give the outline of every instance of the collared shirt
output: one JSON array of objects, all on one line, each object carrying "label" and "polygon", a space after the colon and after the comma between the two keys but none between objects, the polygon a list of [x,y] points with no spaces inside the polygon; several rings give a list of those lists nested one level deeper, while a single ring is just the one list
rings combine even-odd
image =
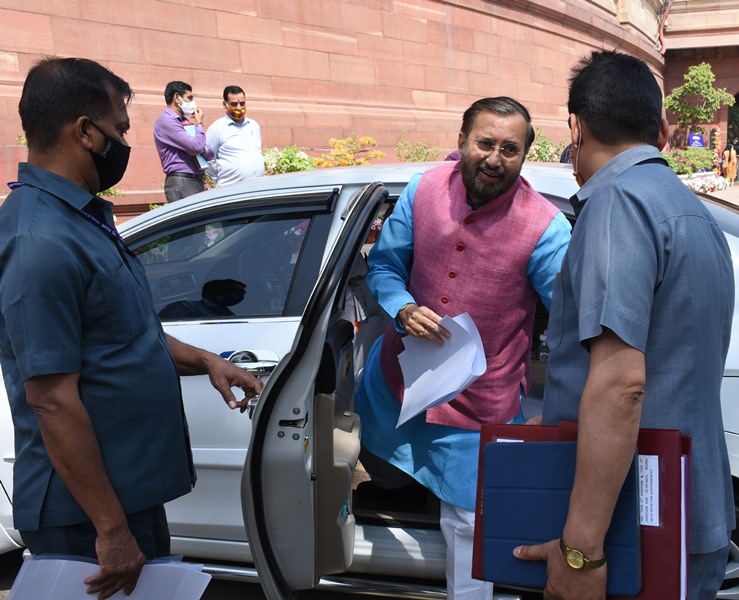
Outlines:
[{"label": "collared shirt", "polygon": [[181,173],[200,174],[203,170],[198,164],[196,156],[202,154],[205,160],[210,160],[215,156],[206,142],[205,130],[202,125],[192,126],[187,119],[180,116],[168,107],[157,120],[154,127],[154,139],[164,173],[168,174],[174,172]]},{"label": "collared shirt", "polygon": [[572,202],[582,208],[554,290],[547,337],[550,353],[544,401],[544,423],[577,419],[580,399],[590,368],[587,342],[609,328],[624,342],[645,354],[646,384],[640,426],[679,429],[692,436],[690,552],[710,552],[726,546],[727,532],[734,528],[734,508],[731,478],[721,416],[720,394],[726,354],[728,350],[734,301],[734,286],[731,256],[724,234],[703,204],[674,174],[655,147],[641,146],[622,152],[600,169],[578,192]]},{"label": "collared shirt", "polygon": [[262,144],[260,127],[258,123],[245,117],[241,123],[237,123],[230,116],[226,115],[213,123],[208,129],[206,134],[207,144],[213,151],[215,159],[211,164],[210,171],[215,180],[218,187],[224,185],[257,177],[264,176],[264,160],[262,154]]},{"label": "collared shirt", "polygon": [[33,377],[62,373],[79,373],[79,396],[91,419],[110,481],[127,514],[161,504],[190,491],[194,476],[177,370],[152,302],[144,270],[138,262],[109,231],[80,214],[84,210],[113,228],[112,204],[94,196],[68,180],[34,165],[20,164],[18,179],[24,184],[11,192],[0,209],[0,362],[15,425],[14,522],[20,530],[84,522],[88,519],[53,468],[45,449],[34,413],[27,402],[24,382]]}]

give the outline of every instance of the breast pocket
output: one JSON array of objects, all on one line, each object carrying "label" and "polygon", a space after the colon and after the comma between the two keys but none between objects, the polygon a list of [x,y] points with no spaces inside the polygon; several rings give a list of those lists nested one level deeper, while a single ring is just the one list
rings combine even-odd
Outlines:
[{"label": "breast pocket", "polygon": [[506,276],[511,273],[512,265],[511,260],[505,257],[495,256],[488,261],[480,263],[475,266],[474,271],[478,276]]},{"label": "breast pocket", "polygon": [[[507,269],[503,264],[497,265],[488,264],[484,266],[477,265],[472,273],[473,289],[479,291],[495,290],[495,297],[502,307],[512,308],[520,302],[522,286],[527,285],[526,279],[519,273],[514,273],[508,265]],[[505,310],[498,313],[494,318],[501,319],[505,316]]]},{"label": "breast pocket", "polygon": [[140,285],[126,266],[122,264],[115,270],[98,276],[94,285],[95,291],[94,296],[100,300],[98,308],[98,316],[105,329],[105,336],[107,340],[124,343],[132,340],[138,336],[146,329],[152,310]]}]

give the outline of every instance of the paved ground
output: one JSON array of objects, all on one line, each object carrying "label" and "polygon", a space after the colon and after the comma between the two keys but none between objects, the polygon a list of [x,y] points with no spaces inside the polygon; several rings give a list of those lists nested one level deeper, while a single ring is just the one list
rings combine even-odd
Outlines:
[{"label": "paved ground", "polygon": [[735,185],[726,190],[717,192],[714,192],[710,195],[713,195],[719,198],[729,201],[738,206],[739,206],[739,183],[735,183]]}]

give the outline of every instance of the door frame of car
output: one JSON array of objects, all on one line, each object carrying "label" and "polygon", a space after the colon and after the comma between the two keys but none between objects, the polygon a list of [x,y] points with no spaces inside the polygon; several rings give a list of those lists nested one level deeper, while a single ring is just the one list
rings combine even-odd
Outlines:
[{"label": "door frame of car", "polygon": [[359,190],[342,212],[341,219],[345,222],[328,258],[303,315],[292,350],[274,371],[262,394],[254,416],[253,429],[242,481],[242,503],[251,551],[265,594],[271,598],[288,598],[294,590],[314,588],[323,575],[345,571],[351,563],[354,533],[354,518],[351,511],[351,482],[359,451],[359,418],[348,410],[336,415],[332,394],[313,389],[321,364],[327,334],[355,258],[359,254],[372,221],[388,195],[382,183],[373,183]]}]

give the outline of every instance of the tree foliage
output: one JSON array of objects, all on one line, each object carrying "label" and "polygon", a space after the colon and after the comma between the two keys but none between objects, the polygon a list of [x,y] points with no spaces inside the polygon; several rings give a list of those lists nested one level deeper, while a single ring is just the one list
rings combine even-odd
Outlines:
[{"label": "tree foliage", "polygon": [[714,88],[715,76],[709,63],[703,63],[689,67],[687,72],[684,76],[684,84],[672,90],[666,97],[664,103],[665,107],[676,115],[678,126],[686,128],[687,132],[704,133],[702,129],[697,126],[702,123],[709,123],[713,121],[715,112],[725,105],[732,106],[735,101],[734,97],[723,88]]}]

